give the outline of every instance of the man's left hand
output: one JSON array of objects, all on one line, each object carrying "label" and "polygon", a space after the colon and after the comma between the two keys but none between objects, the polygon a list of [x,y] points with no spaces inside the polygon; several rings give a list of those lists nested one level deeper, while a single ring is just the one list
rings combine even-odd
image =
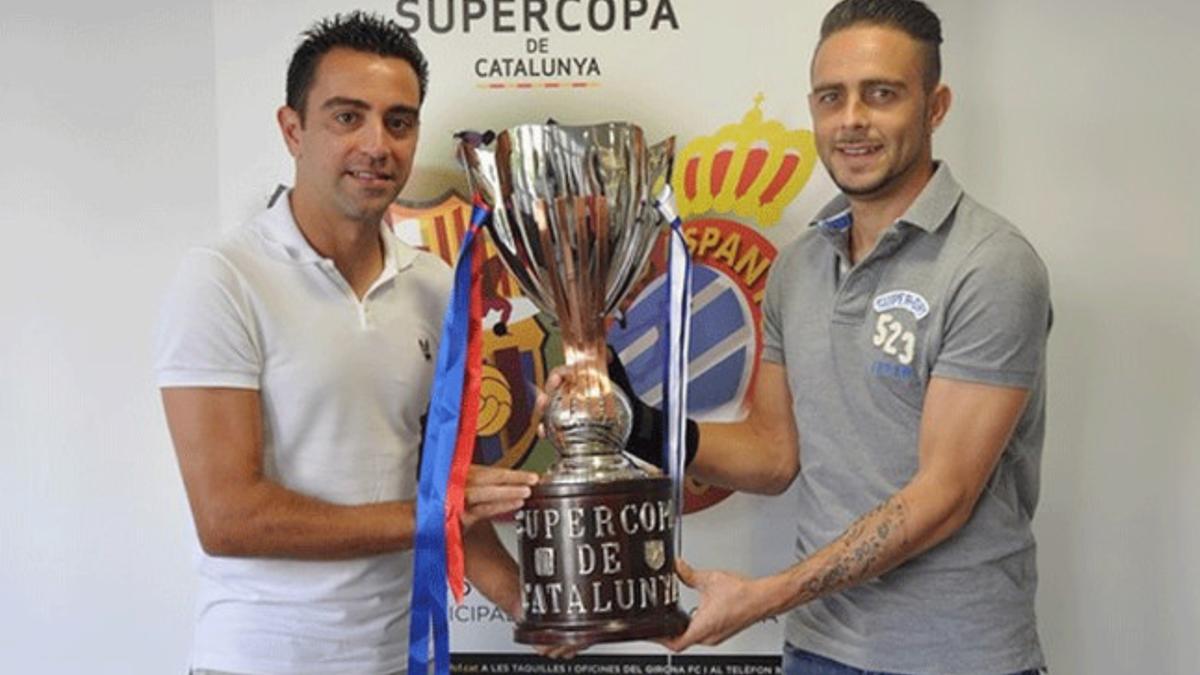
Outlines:
[{"label": "man's left hand", "polygon": [[532,472],[479,465],[472,465],[469,470],[465,492],[465,510],[461,517],[464,528],[469,528],[477,522],[519,509],[531,493],[531,487],[538,482],[538,475]]},{"label": "man's left hand", "polygon": [[731,572],[719,570],[696,570],[681,559],[676,564],[677,573],[683,584],[700,592],[700,604],[691,618],[688,628],[682,635],[662,641],[663,645],[675,652],[683,651],[696,643],[714,647],[770,614],[771,599],[765,591],[765,579],[753,579]]}]

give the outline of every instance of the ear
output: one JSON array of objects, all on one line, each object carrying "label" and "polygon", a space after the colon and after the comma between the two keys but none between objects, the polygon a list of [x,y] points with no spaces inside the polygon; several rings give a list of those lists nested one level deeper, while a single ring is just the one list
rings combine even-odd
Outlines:
[{"label": "ear", "polygon": [[289,152],[294,158],[298,158],[300,154],[300,133],[303,127],[299,113],[290,107],[285,105],[279,108],[277,112],[277,120],[284,140]]},{"label": "ear", "polygon": [[947,114],[952,104],[952,93],[950,89],[947,85],[939,83],[930,95],[929,116],[930,129],[933,130],[938,128]]}]

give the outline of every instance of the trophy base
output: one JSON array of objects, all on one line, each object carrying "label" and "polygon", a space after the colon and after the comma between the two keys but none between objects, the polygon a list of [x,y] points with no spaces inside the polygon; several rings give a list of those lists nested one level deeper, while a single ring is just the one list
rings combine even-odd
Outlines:
[{"label": "trophy base", "polygon": [[543,645],[579,645],[674,636],[685,631],[689,619],[678,607],[679,583],[674,571],[674,517],[670,479],[648,477],[597,483],[545,483],[535,486],[516,520],[525,618],[515,627],[514,640],[519,643]]}]

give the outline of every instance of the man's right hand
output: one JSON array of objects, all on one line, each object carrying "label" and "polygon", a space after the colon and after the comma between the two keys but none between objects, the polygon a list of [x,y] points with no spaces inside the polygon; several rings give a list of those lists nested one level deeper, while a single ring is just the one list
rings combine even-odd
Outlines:
[{"label": "man's right hand", "polygon": [[545,436],[545,431],[542,425],[542,418],[551,398],[569,379],[571,371],[566,365],[559,365],[551,370],[547,376],[543,389],[538,389],[532,418],[537,424],[539,438]]},{"label": "man's right hand", "polygon": [[[663,447],[667,426],[666,415],[659,409],[645,404],[635,392],[622,363],[611,347],[608,351],[608,376],[613,385],[624,393],[631,407],[631,429],[625,450],[645,462],[664,469]],[[539,435],[544,436],[544,430],[540,421],[551,396],[559,389],[569,383],[572,371],[564,365],[551,370],[547,378],[545,392],[539,391],[535,405],[534,419],[539,420]],[[687,419],[685,466],[691,462],[697,451],[699,440],[699,427],[695,422]]]}]

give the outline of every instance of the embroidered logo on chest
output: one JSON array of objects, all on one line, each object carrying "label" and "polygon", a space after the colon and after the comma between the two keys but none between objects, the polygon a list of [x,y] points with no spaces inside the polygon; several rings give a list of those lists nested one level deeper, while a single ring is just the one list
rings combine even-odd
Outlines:
[{"label": "embroidered logo on chest", "polygon": [[[915,357],[917,342],[914,330],[907,325],[918,322],[930,312],[929,303],[919,293],[903,290],[895,290],[877,296],[872,303],[873,309],[878,314],[872,338],[872,344],[890,358],[876,361],[871,368],[876,376],[909,381],[915,374],[911,365]],[[906,311],[912,318],[904,317]]]},{"label": "embroidered logo on chest", "polygon": [[918,322],[930,312],[929,305],[925,298],[915,292],[904,290],[895,290],[877,296],[873,301],[873,309],[878,313],[900,310],[907,310]]}]

